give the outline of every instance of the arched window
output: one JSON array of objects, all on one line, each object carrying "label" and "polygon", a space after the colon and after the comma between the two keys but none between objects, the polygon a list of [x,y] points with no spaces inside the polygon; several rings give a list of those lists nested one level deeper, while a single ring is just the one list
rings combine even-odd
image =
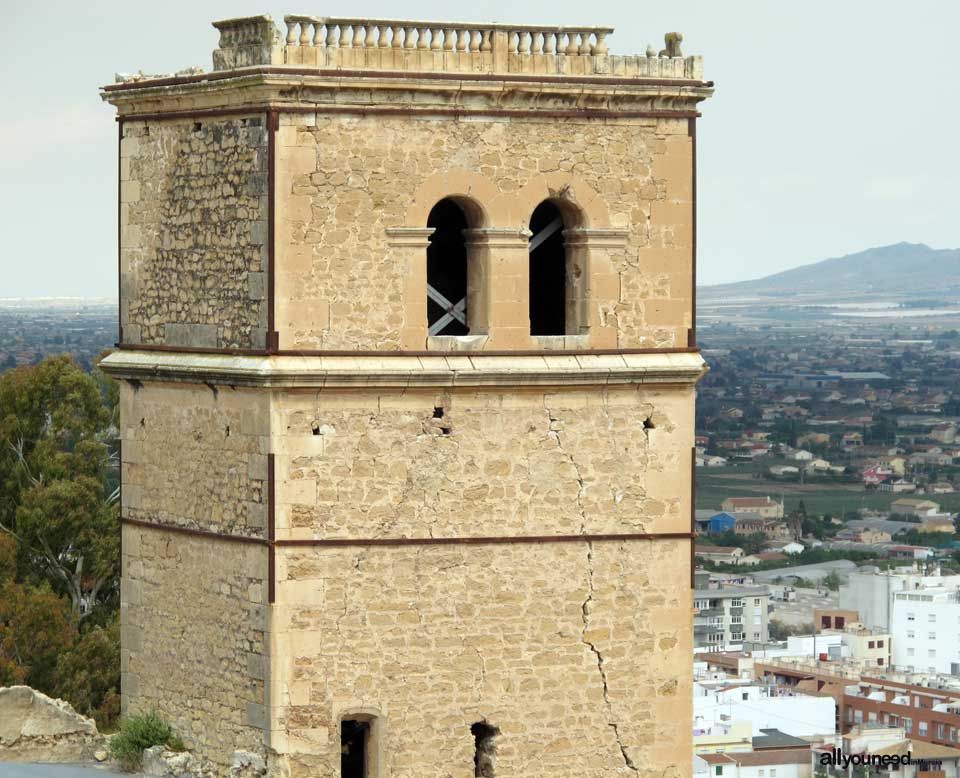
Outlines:
[{"label": "arched window", "polygon": [[467,313],[467,247],[464,234],[469,225],[463,210],[453,199],[448,198],[438,202],[429,213],[427,226],[434,229],[429,239],[427,254],[427,301],[428,330],[430,335],[465,335],[469,333]]},{"label": "arched window", "polygon": [[529,315],[531,335],[566,335],[567,290],[566,285],[566,255],[563,236],[564,220],[560,210],[552,202],[544,201],[534,211],[530,220],[531,237],[529,243]]}]

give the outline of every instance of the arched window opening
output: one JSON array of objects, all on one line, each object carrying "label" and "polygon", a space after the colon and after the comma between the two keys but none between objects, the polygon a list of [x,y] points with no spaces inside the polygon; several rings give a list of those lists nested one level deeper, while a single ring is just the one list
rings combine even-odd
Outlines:
[{"label": "arched window opening", "polygon": [[561,212],[552,202],[544,201],[533,212],[530,222],[531,237],[529,243],[529,314],[531,335],[566,335],[566,311],[567,301],[566,278],[566,255],[563,236],[564,222]]},{"label": "arched window opening", "polygon": [[428,330],[430,335],[465,335],[469,333],[467,313],[467,249],[464,232],[469,226],[466,216],[458,204],[448,198],[437,203],[429,214],[427,226],[435,230],[430,236],[427,254],[427,298]]}]

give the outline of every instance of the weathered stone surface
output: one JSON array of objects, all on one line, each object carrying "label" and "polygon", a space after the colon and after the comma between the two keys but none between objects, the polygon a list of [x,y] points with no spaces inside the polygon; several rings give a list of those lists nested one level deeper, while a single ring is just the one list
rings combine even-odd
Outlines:
[{"label": "weathered stone surface", "polygon": [[92,719],[81,716],[65,701],[51,698],[26,686],[0,687],[0,761],[37,762],[77,762],[91,757],[103,742]]},{"label": "weathered stone surface", "polygon": [[142,768],[143,775],[147,778],[215,778],[216,773],[214,768],[204,763],[202,759],[189,752],[177,752],[171,751],[162,746],[155,746],[144,750]]},{"label": "weathered stone surface", "polygon": [[199,347],[263,348],[266,311],[261,282],[266,260],[266,143],[262,116],[202,122],[163,123],[149,128],[143,122],[124,123],[121,150],[121,270],[123,293],[121,317],[126,342]]},{"label": "weathered stone surface", "polygon": [[258,778],[267,774],[267,769],[263,757],[257,754],[245,751],[235,751],[233,757],[233,761],[230,768],[229,778]]}]

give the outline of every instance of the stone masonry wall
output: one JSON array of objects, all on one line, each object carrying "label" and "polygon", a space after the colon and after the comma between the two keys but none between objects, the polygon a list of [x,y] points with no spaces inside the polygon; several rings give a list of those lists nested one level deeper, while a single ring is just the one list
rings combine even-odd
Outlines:
[{"label": "stone masonry wall", "polygon": [[688,476],[692,438],[692,389],[651,389],[634,386],[561,390],[541,389],[375,392],[351,391],[289,391],[278,395],[274,405],[274,428],[282,432],[277,441],[277,528],[293,537],[479,536],[686,531],[690,525]]},{"label": "stone masonry wall", "polygon": [[339,719],[356,711],[376,712],[381,719],[381,776],[392,778],[471,778],[474,774],[472,724],[484,720],[497,728],[496,776],[612,778],[678,778],[689,774],[691,702],[691,595],[687,573],[689,541],[667,540],[654,542],[311,550],[283,550],[278,563],[278,596],[284,604],[275,634],[279,708],[274,743],[290,757],[280,761],[292,778],[337,778],[339,774]]},{"label": "stone masonry wall", "polygon": [[197,121],[124,122],[120,153],[121,205],[121,321],[124,343],[208,347],[264,348],[267,317],[265,298],[267,261],[267,146],[264,116]]},{"label": "stone masonry wall", "polygon": [[252,390],[157,384],[134,387],[125,381],[121,395],[123,481],[122,500],[124,517],[261,538],[265,537],[267,517],[267,462],[269,422],[269,396]]},{"label": "stone masonry wall", "polygon": [[[534,207],[548,196],[581,208],[589,227],[616,228],[628,232],[624,245],[608,253],[593,250],[596,269],[591,291],[597,306],[588,347],[616,348],[685,346],[692,321],[692,144],[686,119],[626,119],[614,121],[511,119],[432,120],[410,117],[344,117],[319,114],[283,115],[278,133],[277,250],[278,323],[282,347],[310,349],[424,349],[425,337],[404,335],[423,313],[422,290],[404,291],[417,263],[425,263],[424,250],[408,252],[391,245],[388,228],[424,228],[430,208],[446,195],[470,197],[486,214],[485,227],[517,231],[527,227]],[[527,310],[517,310],[515,323],[526,322]]]},{"label": "stone masonry wall", "polygon": [[[274,624],[274,748],[289,755],[290,776],[339,776],[338,725],[351,711],[376,712],[383,720],[381,776],[464,778],[474,775],[471,724],[484,719],[498,728],[497,776],[688,776],[689,732],[690,705],[691,613],[688,539],[644,541],[390,547],[277,549],[278,607]],[[521,389],[281,392],[274,400],[279,538],[507,536],[688,531],[690,524],[689,483],[693,390],[673,387],[586,387],[569,389]]]},{"label": "stone masonry wall", "polygon": [[263,753],[263,729],[266,725],[264,684],[268,668],[267,547],[165,532],[163,524],[263,539],[266,535],[266,495],[269,397],[255,391],[172,384],[132,384],[121,383],[123,516],[157,524],[157,528],[124,525],[121,600],[122,646],[122,694],[125,707],[132,713],[156,709],[171,722],[188,745],[227,769],[236,748]]},{"label": "stone masonry wall", "polygon": [[263,731],[266,725],[264,684],[268,669],[268,621],[266,584],[267,554],[265,547],[192,537],[152,528],[126,525],[123,530],[123,561],[121,593],[121,685],[125,713],[136,714],[156,710],[184,740],[186,746],[219,765],[224,776],[237,749],[264,754]]}]

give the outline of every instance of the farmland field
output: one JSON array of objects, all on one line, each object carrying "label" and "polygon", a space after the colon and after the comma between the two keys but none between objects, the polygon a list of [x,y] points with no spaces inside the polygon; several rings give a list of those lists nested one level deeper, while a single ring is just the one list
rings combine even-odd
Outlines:
[{"label": "farmland field", "polygon": [[901,497],[919,497],[940,503],[942,511],[960,512],[960,494],[929,495],[889,494],[867,491],[859,484],[806,484],[777,482],[753,477],[760,467],[748,465],[744,467],[698,468],[696,472],[696,503],[698,508],[719,508],[724,499],[733,496],[769,496],[778,500],[783,499],[787,513],[795,509],[802,500],[808,513],[840,515],[844,512],[864,508],[887,511],[892,501]]}]

